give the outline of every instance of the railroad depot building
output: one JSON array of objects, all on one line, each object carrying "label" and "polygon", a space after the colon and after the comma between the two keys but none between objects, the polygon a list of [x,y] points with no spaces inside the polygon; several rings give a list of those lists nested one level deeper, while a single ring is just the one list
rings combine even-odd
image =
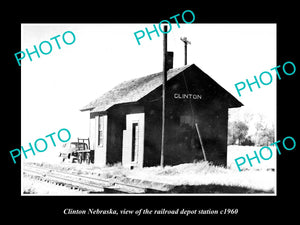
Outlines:
[{"label": "railroad depot building", "polygon": [[[95,150],[95,156],[94,163],[99,166],[121,162],[124,167],[136,167],[155,166],[160,164],[162,117],[162,72],[160,72],[121,83],[117,86],[81,109],[81,111],[90,111],[90,137],[91,149]],[[165,165],[174,165],[203,159],[202,147],[204,147],[207,160],[217,165],[226,165],[227,151],[228,108],[241,107],[241,103],[193,63],[179,68],[169,69],[167,73],[166,92],[165,142],[164,159]],[[203,146],[202,146],[195,126],[197,122]]]}]

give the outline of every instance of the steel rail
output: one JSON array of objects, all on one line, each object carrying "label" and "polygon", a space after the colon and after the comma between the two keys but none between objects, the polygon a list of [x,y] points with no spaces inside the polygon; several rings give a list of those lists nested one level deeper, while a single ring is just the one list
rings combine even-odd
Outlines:
[{"label": "steel rail", "polygon": [[35,178],[35,177],[40,179],[44,181],[48,181],[60,184],[61,185],[73,187],[80,190],[85,190],[89,192],[110,193],[128,193],[133,194],[154,193],[160,193],[165,191],[156,189],[130,184],[125,183],[111,179],[104,179],[88,176],[86,176],[58,171],[57,169],[49,168],[45,168],[37,166],[29,166],[27,165],[23,167],[23,173]]}]

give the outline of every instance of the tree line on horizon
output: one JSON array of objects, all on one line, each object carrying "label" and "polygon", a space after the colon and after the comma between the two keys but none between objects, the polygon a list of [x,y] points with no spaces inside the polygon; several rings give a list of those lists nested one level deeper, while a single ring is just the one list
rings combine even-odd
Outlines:
[{"label": "tree line on horizon", "polygon": [[274,123],[270,123],[264,115],[260,114],[256,114],[247,112],[237,116],[236,117],[234,112],[229,118],[228,125],[228,145],[259,146],[268,146],[275,141],[275,134]]}]

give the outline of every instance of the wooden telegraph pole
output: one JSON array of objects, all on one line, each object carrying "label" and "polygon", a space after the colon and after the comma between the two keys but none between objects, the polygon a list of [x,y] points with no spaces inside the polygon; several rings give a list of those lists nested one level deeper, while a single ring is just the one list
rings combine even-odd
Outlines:
[{"label": "wooden telegraph pole", "polygon": [[167,27],[165,24],[164,28],[163,43],[163,68],[162,87],[162,130],[161,147],[161,151],[160,166],[163,167],[164,165],[164,156],[165,138],[165,108],[166,104],[165,97],[166,88],[167,74]]},{"label": "wooden telegraph pole", "polygon": [[[197,123],[195,122],[195,127],[197,132],[198,136],[200,142],[203,155],[205,161],[207,161],[207,159],[203,143],[200,132],[200,130]],[[187,65],[187,44],[191,44],[191,42],[187,40],[187,37],[181,37],[180,40],[184,42],[184,48],[185,54],[184,65]],[[193,112],[192,105],[191,106],[192,112]],[[194,118],[195,116],[194,117],[194,112],[193,115]],[[195,121],[195,117],[194,119],[194,121]],[[191,105],[191,100],[190,103]]]},{"label": "wooden telegraph pole", "polygon": [[187,65],[187,44],[191,44],[191,42],[187,40],[187,37],[183,37],[183,39],[181,36],[180,40],[184,42],[185,46],[184,44],[185,52],[184,66],[185,65]]}]

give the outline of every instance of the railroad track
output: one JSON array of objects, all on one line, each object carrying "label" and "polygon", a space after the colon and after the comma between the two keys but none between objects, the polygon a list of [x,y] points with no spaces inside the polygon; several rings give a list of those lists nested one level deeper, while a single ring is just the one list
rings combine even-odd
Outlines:
[{"label": "railroad track", "polygon": [[30,165],[23,165],[23,175],[40,181],[49,182],[54,184],[89,193],[128,193],[133,194],[156,193],[163,193],[166,192],[160,189],[155,189],[127,183],[121,182],[114,179],[102,179],[97,177],[84,175],[74,174],[73,173],[60,171],[56,169]]}]

